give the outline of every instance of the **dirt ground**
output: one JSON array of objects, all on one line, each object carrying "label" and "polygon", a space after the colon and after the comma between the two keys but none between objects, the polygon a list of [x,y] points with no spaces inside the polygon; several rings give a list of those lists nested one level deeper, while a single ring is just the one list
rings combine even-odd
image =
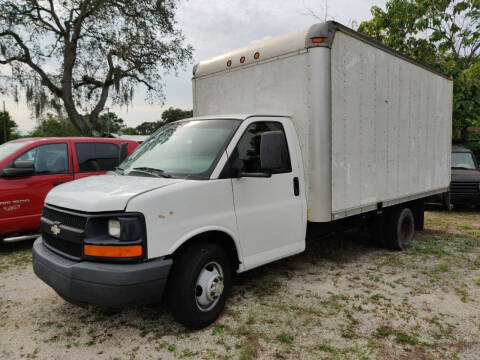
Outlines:
[{"label": "dirt ground", "polygon": [[138,307],[126,309],[116,314],[107,314],[99,308],[82,309],[66,303],[32,273],[31,263],[31,242],[0,247],[0,359],[167,359],[176,358],[233,359],[480,359],[480,214],[476,212],[435,212],[426,214],[426,231],[417,234],[413,247],[404,253],[374,248],[362,232],[347,232],[309,243],[304,253],[237,276],[224,313],[214,325],[200,331],[190,331],[175,323],[163,307]]}]

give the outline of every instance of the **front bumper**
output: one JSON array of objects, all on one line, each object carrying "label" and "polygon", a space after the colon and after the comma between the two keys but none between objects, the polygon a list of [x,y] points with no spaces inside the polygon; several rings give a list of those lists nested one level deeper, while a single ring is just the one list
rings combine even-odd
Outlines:
[{"label": "front bumper", "polygon": [[117,308],[136,303],[154,303],[160,301],[164,290],[173,261],[169,259],[157,259],[141,263],[102,263],[86,261],[77,262],[63,257],[49,250],[43,243],[41,237],[34,242],[33,249],[33,268],[36,275],[63,297],[73,302],[83,303]]}]

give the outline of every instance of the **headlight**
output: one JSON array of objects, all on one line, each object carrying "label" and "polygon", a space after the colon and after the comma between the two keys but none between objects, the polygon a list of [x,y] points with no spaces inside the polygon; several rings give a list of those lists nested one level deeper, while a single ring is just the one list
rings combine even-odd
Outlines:
[{"label": "headlight", "polygon": [[108,221],[108,234],[112,237],[119,239],[121,234],[121,228],[119,220],[111,219]]}]

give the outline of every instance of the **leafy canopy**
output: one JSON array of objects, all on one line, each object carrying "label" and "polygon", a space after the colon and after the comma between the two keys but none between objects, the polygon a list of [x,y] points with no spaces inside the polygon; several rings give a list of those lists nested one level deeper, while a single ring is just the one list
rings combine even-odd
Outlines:
[{"label": "leafy canopy", "polygon": [[169,107],[168,109],[164,110],[161,116],[161,120],[154,122],[145,122],[136,127],[138,134],[143,135],[150,135],[162,126],[168,123],[188,118],[193,116],[193,110],[184,110],[177,108]]},{"label": "leafy canopy", "polygon": [[146,88],[147,100],[163,103],[164,97],[162,74],[177,70],[191,60],[192,48],[184,43],[184,36],[175,26],[176,0],[0,0],[0,64],[9,65],[11,70],[11,83],[6,87],[18,97],[18,88],[26,89],[27,101],[38,118],[49,108],[59,110],[63,106],[70,120],[78,131],[84,135],[99,133],[100,127],[98,118],[108,99],[115,105],[127,105],[131,103],[136,88],[140,86]]},{"label": "leafy canopy", "polygon": [[470,137],[469,128],[480,126],[480,0],[388,0],[385,11],[376,6],[372,7],[371,12],[373,16],[371,20],[361,23],[358,30],[390,47],[438,69],[443,72],[453,76],[454,82],[453,133],[463,141],[467,141]]},{"label": "leafy canopy", "polygon": [[0,144],[17,138],[21,136],[16,132],[17,128],[17,125],[15,121],[13,121],[8,111],[0,111]]}]

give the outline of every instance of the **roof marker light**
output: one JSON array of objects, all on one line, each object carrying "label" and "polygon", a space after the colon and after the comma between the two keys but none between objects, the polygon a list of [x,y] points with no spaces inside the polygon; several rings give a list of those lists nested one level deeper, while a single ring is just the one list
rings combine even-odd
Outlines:
[{"label": "roof marker light", "polygon": [[232,65],[232,61],[230,60],[228,60],[227,63],[227,67],[230,67]]},{"label": "roof marker light", "polygon": [[245,61],[245,56],[242,56],[240,59],[240,63],[242,63],[242,65]]},{"label": "roof marker light", "polygon": [[315,37],[311,39],[313,41],[311,42],[317,44],[324,43],[324,38],[322,37]]},{"label": "roof marker light", "polygon": [[260,53],[259,52],[255,52],[254,57],[255,60],[258,60],[260,56]]}]

